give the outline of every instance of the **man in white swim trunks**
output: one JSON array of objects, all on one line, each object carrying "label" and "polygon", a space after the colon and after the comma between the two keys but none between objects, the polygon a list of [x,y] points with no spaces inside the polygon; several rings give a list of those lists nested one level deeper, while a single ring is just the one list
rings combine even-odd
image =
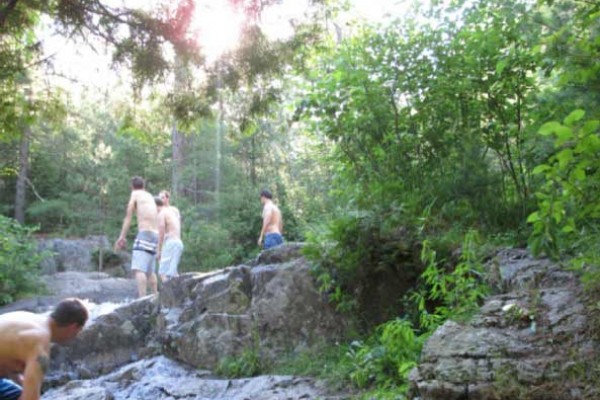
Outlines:
[{"label": "man in white swim trunks", "polygon": [[158,230],[157,217],[158,213],[154,198],[150,193],[145,190],[145,185],[144,180],[137,176],[132,178],[131,183],[131,196],[127,208],[120,236],[115,244],[115,248],[121,249],[125,247],[126,241],[126,236],[131,224],[133,213],[136,213],[138,228],[138,233],[133,245],[131,267],[136,279],[139,297],[144,297],[147,292],[147,286],[149,283],[152,294],[158,293],[158,286],[155,270],[158,239]]},{"label": "man in white swim trunks", "polygon": [[181,238],[181,219],[179,210],[170,204],[170,193],[164,190],[159,193],[159,197],[163,204],[159,209],[158,220],[158,229],[159,233],[157,259],[159,260],[159,274],[163,282],[178,276],[178,267],[184,247]]}]

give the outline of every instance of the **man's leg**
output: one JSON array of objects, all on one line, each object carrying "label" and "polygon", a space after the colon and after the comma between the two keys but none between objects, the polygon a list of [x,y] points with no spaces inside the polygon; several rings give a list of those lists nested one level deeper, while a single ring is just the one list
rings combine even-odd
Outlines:
[{"label": "man's leg", "polygon": [[157,294],[158,292],[158,283],[156,273],[152,272],[149,276],[148,280],[150,285],[151,293],[153,294]]},{"label": "man's leg", "polygon": [[21,395],[22,391],[21,387],[15,383],[7,379],[0,378],[0,400],[18,400]]},{"label": "man's leg", "polygon": [[146,296],[147,288],[147,280],[146,273],[142,271],[139,270],[135,270],[135,278],[137,283],[138,295],[139,298]]}]

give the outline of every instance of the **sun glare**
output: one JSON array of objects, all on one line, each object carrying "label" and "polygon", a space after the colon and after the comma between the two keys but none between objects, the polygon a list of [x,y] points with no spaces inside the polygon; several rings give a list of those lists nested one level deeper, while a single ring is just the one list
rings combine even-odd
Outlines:
[{"label": "sun glare", "polygon": [[197,0],[196,8],[194,12],[193,23],[192,29],[198,34],[198,39],[204,54],[209,62],[214,62],[223,54],[235,48],[239,42],[243,18],[240,12],[234,10],[228,0]]}]

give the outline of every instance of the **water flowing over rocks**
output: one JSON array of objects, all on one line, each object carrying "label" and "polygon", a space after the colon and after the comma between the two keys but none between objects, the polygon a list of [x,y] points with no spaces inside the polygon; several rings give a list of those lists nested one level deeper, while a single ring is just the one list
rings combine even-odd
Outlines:
[{"label": "water flowing over rocks", "polygon": [[265,376],[249,379],[228,380],[218,379],[198,370],[213,370],[225,357],[239,357],[246,351],[258,351],[263,358],[273,360],[284,354],[327,342],[340,341],[349,324],[318,292],[307,261],[300,254],[301,245],[289,244],[268,252],[249,264],[229,267],[209,273],[187,273],[166,283],[158,296],[149,296],[119,307],[109,313],[95,317],[69,346],[53,346],[50,371],[45,381],[46,394],[43,399],[180,399],[334,399],[322,384],[307,378],[279,376]]},{"label": "water flowing over rocks", "polygon": [[410,378],[414,398],[423,400],[498,399],[582,399],[600,398],[600,394],[587,392],[587,388],[565,378],[581,368],[584,362],[597,356],[597,345],[587,335],[588,323],[582,299],[582,290],[578,278],[546,259],[533,259],[526,250],[504,250],[490,264],[491,270],[497,274],[505,293],[489,297],[477,315],[466,325],[448,321],[431,336],[424,347],[419,366],[412,371]]},{"label": "water flowing over rocks", "polygon": [[236,379],[219,379],[213,376],[207,371],[197,370],[175,362],[163,356],[159,356],[130,364],[102,377],[91,380],[75,380],[59,388],[47,391],[44,395],[43,400],[138,400],[142,399],[163,400],[190,399],[233,400],[284,400],[317,399],[328,400],[341,399],[341,397],[328,396],[323,384],[309,378],[286,376],[262,376],[254,378]]}]

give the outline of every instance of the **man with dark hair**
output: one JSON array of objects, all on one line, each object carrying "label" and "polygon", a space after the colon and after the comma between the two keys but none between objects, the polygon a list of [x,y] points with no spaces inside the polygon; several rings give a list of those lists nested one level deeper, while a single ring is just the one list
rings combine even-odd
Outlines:
[{"label": "man with dark hair", "polygon": [[134,272],[138,290],[138,296],[142,297],[146,295],[148,282],[153,294],[158,293],[158,287],[155,269],[155,261],[158,239],[157,214],[157,206],[153,196],[145,190],[145,185],[144,180],[137,176],[132,178],[131,183],[131,196],[127,206],[126,213],[120,235],[115,244],[115,248],[121,249],[125,247],[126,241],[126,236],[131,224],[134,211],[137,217],[138,233],[133,244],[132,254],[131,267]]},{"label": "man with dark hair", "polygon": [[263,189],[260,194],[260,200],[263,206],[262,218],[263,220],[262,227],[258,241],[258,245],[261,246],[264,237],[264,249],[266,250],[279,245],[283,243],[283,238],[282,234],[283,226],[283,222],[281,212],[272,199],[272,193],[267,189]]},{"label": "man with dark hair", "polygon": [[65,343],[76,337],[85,324],[88,318],[88,312],[86,306],[78,299],[70,298],[62,301],[56,306],[50,315],[39,315],[23,311],[7,313],[0,316],[0,400],[40,400],[40,392],[43,379],[49,365],[50,343]]}]

